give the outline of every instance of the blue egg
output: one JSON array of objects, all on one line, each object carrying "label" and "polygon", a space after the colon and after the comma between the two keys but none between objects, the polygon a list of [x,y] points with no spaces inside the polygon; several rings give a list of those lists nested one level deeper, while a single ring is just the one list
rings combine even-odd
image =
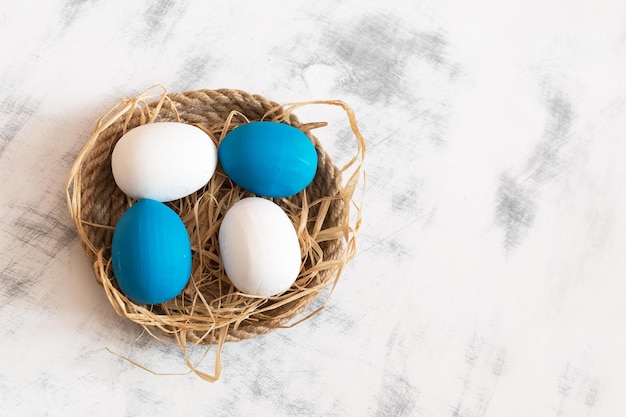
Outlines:
[{"label": "blue egg", "polygon": [[164,204],[153,200],[145,199],[137,202],[124,213],[115,226],[112,243],[112,265],[116,279],[122,292],[134,302],[144,304],[156,304],[165,302],[174,298],[182,291],[189,281],[192,263],[190,240],[184,224],[176,212]]},{"label": "blue egg", "polygon": [[219,160],[226,174],[239,186],[249,191],[261,196],[278,198],[291,196],[300,192],[314,179],[317,169],[318,155],[312,142],[302,131],[292,126],[277,122],[261,121],[240,125],[227,134],[220,144],[218,151]]}]

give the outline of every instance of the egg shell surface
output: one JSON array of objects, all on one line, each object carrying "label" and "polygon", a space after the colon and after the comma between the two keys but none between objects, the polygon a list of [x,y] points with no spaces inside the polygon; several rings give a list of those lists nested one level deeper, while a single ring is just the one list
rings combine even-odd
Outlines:
[{"label": "egg shell surface", "polygon": [[143,304],[156,304],[168,301],[176,297],[188,283],[191,272],[192,260],[190,240],[184,224],[176,212],[164,204],[153,200],[144,199],[137,202],[122,215],[115,227],[112,243],[112,264],[115,276],[121,290],[129,298],[135,302]]},{"label": "egg shell surface", "polygon": [[275,295],[289,289],[298,277],[301,264],[300,246],[295,228],[286,213],[275,203],[259,197],[249,197],[236,202],[227,212],[220,226],[218,238],[221,256],[226,274],[235,287],[242,293],[265,297]]},{"label": "egg shell surface", "polygon": [[135,199],[151,199],[161,202],[172,201],[186,196],[198,190],[211,179],[217,164],[217,149],[209,135],[199,128],[189,124],[174,122],[156,122],[135,127],[122,136],[113,150],[111,164],[115,182],[124,193]]},{"label": "egg shell surface", "polygon": [[226,174],[239,186],[260,196],[279,198],[286,197],[299,193],[314,179],[317,169],[318,156],[313,144],[304,132],[292,126],[282,123],[266,121],[259,121],[244,124],[236,127],[225,136],[220,144],[218,152],[220,162]]}]

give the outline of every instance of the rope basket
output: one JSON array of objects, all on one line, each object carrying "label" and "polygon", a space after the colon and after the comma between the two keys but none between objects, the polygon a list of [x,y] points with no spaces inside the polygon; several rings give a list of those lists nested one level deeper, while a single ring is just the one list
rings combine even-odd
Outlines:
[{"label": "rope basket", "polygon": [[[263,97],[232,89],[204,90],[168,94],[163,87],[153,87],[136,97],[122,100],[98,120],[93,133],[77,157],[67,178],[66,189],[68,206],[86,255],[93,266],[95,275],[116,313],[142,326],[150,334],[161,341],[160,335],[169,336],[181,347],[189,369],[205,380],[216,381],[221,373],[220,353],[224,342],[246,339],[283,327],[291,327],[319,312],[329,300],[305,315],[306,307],[326,289],[329,297],[337,282],[343,268],[356,254],[356,237],[360,222],[360,204],[354,201],[354,194],[360,179],[365,147],[352,110],[342,101],[322,101],[280,105]],[[317,172],[313,181],[305,190],[288,198],[270,199],[284,210],[296,228],[301,250],[302,265],[298,277],[289,290],[272,297],[262,297],[243,294],[234,287],[225,274],[219,251],[218,232],[224,214],[236,202],[245,197],[255,196],[232,183],[219,164],[212,178],[203,188],[184,198],[167,203],[182,219],[188,231],[192,248],[192,273],[188,285],[176,298],[165,303],[153,305],[136,304],[121,292],[114,276],[111,259],[111,247],[114,228],[119,218],[135,202],[117,187],[111,170],[111,155],[117,141],[130,129],[148,123],[175,121],[194,125],[206,132],[218,146],[225,134],[240,124],[259,120],[270,120],[288,124],[300,129],[310,138],[318,154]],[[356,155],[342,168],[335,166],[311,130],[324,126],[325,122],[302,124],[292,112],[299,107],[310,104],[337,105],[345,111],[356,140]],[[212,375],[201,371],[188,359],[188,347],[197,344],[217,345],[215,370]]]}]

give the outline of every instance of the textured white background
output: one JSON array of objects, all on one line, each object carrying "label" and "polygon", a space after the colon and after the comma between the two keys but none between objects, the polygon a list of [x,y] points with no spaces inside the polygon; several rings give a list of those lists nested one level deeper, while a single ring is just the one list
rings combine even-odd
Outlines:
[{"label": "textured white background", "polygon": [[[2,1],[0,7],[0,416],[453,416],[625,416],[626,344],[626,3],[620,1],[547,0],[287,1],[261,2],[74,0]],[[171,92],[208,88],[238,88],[282,102],[341,98],[354,108],[367,143],[367,187],[358,257],[347,267],[326,311],[295,327],[224,347],[222,379],[211,385],[193,376],[155,376],[111,354],[105,347],[161,373],[187,372],[179,350],[149,338],[139,327],[115,314],[92,275],[67,212],[63,185],[68,169],[101,114],[123,97],[133,96],[154,83],[163,83]],[[306,121],[328,120],[332,124],[318,135],[339,164],[355,151],[342,113],[318,108],[298,113]],[[213,350],[200,367],[211,373]]]}]

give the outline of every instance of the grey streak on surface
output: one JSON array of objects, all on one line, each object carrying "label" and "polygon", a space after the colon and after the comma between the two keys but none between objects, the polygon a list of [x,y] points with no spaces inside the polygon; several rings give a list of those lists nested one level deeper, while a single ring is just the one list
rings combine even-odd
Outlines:
[{"label": "grey streak on surface", "polygon": [[414,75],[406,71],[407,63],[413,59],[422,60],[445,71],[447,42],[442,33],[421,32],[404,27],[396,20],[386,15],[365,15],[352,22],[346,22],[340,30],[331,31],[323,40],[327,48],[333,53],[339,64],[347,67],[348,74],[346,79],[341,82],[340,88],[347,91],[356,92],[368,102],[389,105],[405,104],[411,97],[407,95],[408,85],[418,82]]},{"label": "grey streak on surface", "polygon": [[591,415],[594,407],[598,400],[600,388],[600,384],[597,377],[588,374],[588,371],[568,362],[564,365],[557,383],[558,403],[555,410],[555,417],[563,417],[571,415]]},{"label": "grey streak on surface", "polygon": [[537,213],[538,199],[540,199],[543,188],[551,180],[563,169],[567,161],[561,155],[561,151],[571,138],[571,128],[574,118],[574,114],[571,103],[563,92],[555,91],[546,96],[544,103],[548,116],[542,137],[529,154],[521,170],[517,171],[512,169],[501,174],[496,192],[495,219],[496,224],[502,228],[504,233],[504,240],[503,244],[505,251],[509,251],[519,245],[533,225]]},{"label": "grey streak on surface", "polygon": [[38,104],[33,103],[31,99],[9,93],[2,101],[0,111],[4,117],[1,118],[8,120],[0,125],[0,158],[9,144],[34,114],[37,110]]},{"label": "grey streak on surface", "polygon": [[10,232],[16,240],[51,258],[55,257],[57,253],[78,238],[75,226],[69,216],[64,192],[59,189],[54,192],[47,191],[38,198],[53,201],[54,205],[46,210],[41,210],[38,206],[27,204],[15,205],[8,205],[12,210],[19,213],[14,220]]},{"label": "grey streak on surface", "polygon": [[450,415],[454,417],[477,417],[486,415],[491,403],[494,390],[506,367],[507,359],[506,350],[485,334],[473,333],[466,339],[465,358],[465,373],[461,380],[459,399],[452,409]]},{"label": "grey streak on surface", "polygon": [[[167,23],[170,19],[168,17],[172,10],[175,3],[173,0],[159,0],[150,2],[150,5],[146,8],[143,16],[147,25],[148,31],[147,29],[146,35],[148,38],[152,38],[154,34],[162,31]],[[178,10],[184,10],[183,6]]]},{"label": "grey streak on surface", "polygon": [[566,95],[560,91],[556,91],[548,93],[544,104],[548,114],[548,119],[544,131],[543,137],[534,150],[528,159],[526,169],[535,183],[541,184],[549,180],[558,173],[562,163],[566,162],[560,157],[561,149],[572,139],[571,132],[572,124],[575,118],[575,115],[572,104]]},{"label": "grey streak on surface", "polygon": [[386,371],[381,382],[382,385],[378,407],[375,416],[380,417],[392,416],[403,417],[410,417],[415,416],[416,407],[419,400],[419,393],[416,387],[407,380],[405,376],[397,374],[395,371]]},{"label": "grey streak on surface", "polygon": [[49,205],[47,209],[41,209],[38,205],[22,204],[15,205],[11,203],[5,205],[11,214],[9,224],[3,224],[1,230],[3,234],[10,236],[10,246],[7,252],[3,254],[5,265],[0,272],[1,280],[0,286],[8,297],[13,298],[28,297],[34,287],[42,284],[38,277],[46,271],[48,265],[52,263],[61,251],[78,239],[77,233],[68,215],[64,194],[59,190],[52,196],[40,195],[41,200],[50,200],[54,202],[53,206]]},{"label": "grey streak on surface", "polygon": [[221,60],[210,53],[209,49],[207,47],[202,53],[190,56],[184,59],[178,72],[180,81],[180,85],[178,86],[174,85],[174,88],[178,87],[180,91],[185,91],[190,88],[189,85],[197,85],[201,81],[209,78],[209,75],[220,66]]},{"label": "grey streak on surface", "polygon": [[0,287],[5,295],[10,299],[14,299],[28,295],[29,291],[36,283],[36,278],[24,274],[19,268],[19,265],[14,259],[6,264],[0,272]]},{"label": "grey streak on surface", "polygon": [[536,204],[534,200],[535,188],[526,186],[508,174],[502,174],[499,183],[496,193],[496,199],[497,203],[495,212],[496,224],[503,228],[504,234],[504,246],[506,250],[510,250],[519,244],[527,231],[533,224],[536,214]]},{"label": "grey streak on surface", "polygon": [[62,8],[60,12],[60,16],[62,23],[62,30],[72,26],[76,20],[80,17],[81,14],[91,6],[93,6],[99,0],[68,0]]},{"label": "grey streak on surface", "polygon": [[399,181],[393,185],[392,200],[391,199],[392,206],[392,210],[397,213],[405,213],[409,215],[414,215],[418,213],[419,195],[420,186],[418,178],[413,176],[409,176],[403,180]]},{"label": "grey streak on surface", "polygon": [[[409,380],[413,376],[407,367],[408,363],[404,363],[404,365],[395,369],[385,366],[380,384],[380,399],[374,416],[415,416],[418,403],[420,398],[420,394],[418,388]],[[414,349],[417,341],[416,339],[408,338],[402,333],[400,323],[391,324],[392,328],[385,343],[386,356],[386,361],[385,365],[395,359],[401,361],[410,353],[409,350]]]},{"label": "grey streak on surface", "polygon": [[[177,2],[172,0],[155,0],[142,9],[142,14],[132,17],[131,21],[137,20],[137,24],[129,24],[129,41],[133,46],[139,50],[144,49],[153,49],[156,51],[162,51],[167,42],[168,36],[172,36],[172,30],[176,25],[176,23],[185,12],[186,1]],[[159,61],[158,52],[154,57],[155,61],[149,64],[158,66],[164,63]],[[178,59],[168,62],[168,65],[174,65]],[[147,66],[144,70],[148,70]]]}]

